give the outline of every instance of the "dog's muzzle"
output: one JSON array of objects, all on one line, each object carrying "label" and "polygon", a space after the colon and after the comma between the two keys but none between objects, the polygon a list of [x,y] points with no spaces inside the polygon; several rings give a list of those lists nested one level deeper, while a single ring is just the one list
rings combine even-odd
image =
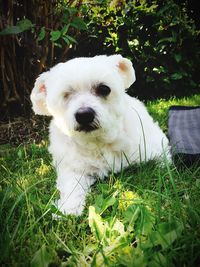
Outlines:
[{"label": "dog's muzzle", "polygon": [[89,132],[95,130],[99,128],[99,122],[96,117],[96,113],[92,108],[88,107],[80,107],[75,114],[75,118],[78,123],[78,127],[75,129],[78,131],[82,131]]}]

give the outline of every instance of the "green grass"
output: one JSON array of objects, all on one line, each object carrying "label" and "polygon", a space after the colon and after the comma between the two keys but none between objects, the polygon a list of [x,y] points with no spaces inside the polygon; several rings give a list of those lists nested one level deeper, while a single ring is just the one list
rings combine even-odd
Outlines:
[{"label": "green grass", "polygon": [[[7,266],[89,266],[136,266],[140,267],[147,266],[151,267],[164,266],[199,266],[200,260],[200,167],[194,166],[189,168],[185,167],[178,168],[166,165],[161,167],[154,161],[143,164],[131,166],[119,174],[112,174],[103,182],[97,182],[88,198],[84,214],[80,217],[64,216],[59,220],[53,220],[52,215],[55,211],[52,201],[59,195],[55,188],[55,181],[56,175],[51,163],[51,158],[47,151],[47,141],[40,144],[24,145],[16,148],[6,145],[0,147],[1,152],[0,217],[1,222],[0,241],[0,266]],[[182,99],[160,100],[148,103],[148,107],[154,118],[160,122],[162,128],[166,130],[167,120],[167,110],[170,105],[178,104],[195,105],[200,104],[200,95],[196,95],[190,98]]]}]

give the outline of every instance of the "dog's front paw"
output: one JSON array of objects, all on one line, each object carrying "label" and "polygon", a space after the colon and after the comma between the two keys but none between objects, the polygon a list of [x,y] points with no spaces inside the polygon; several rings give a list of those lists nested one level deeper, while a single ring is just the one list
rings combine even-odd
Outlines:
[{"label": "dog's front paw", "polygon": [[84,209],[85,201],[84,199],[77,199],[73,201],[64,201],[61,199],[59,200],[58,201],[58,207],[59,211],[60,211],[64,214],[66,215],[71,214],[69,215],[74,215],[78,216],[81,215]]}]

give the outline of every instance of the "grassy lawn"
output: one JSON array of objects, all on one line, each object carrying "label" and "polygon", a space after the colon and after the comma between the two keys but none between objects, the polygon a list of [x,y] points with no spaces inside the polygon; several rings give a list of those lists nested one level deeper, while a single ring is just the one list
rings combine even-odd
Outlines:
[{"label": "grassy lawn", "polygon": [[[0,218],[1,222],[0,251],[0,266],[33,266],[37,267],[58,266],[134,266],[138,267],[183,266],[200,266],[200,166],[194,166],[189,168],[182,166],[177,169],[175,165],[170,166],[166,163],[162,167],[154,162],[131,166],[118,174],[112,174],[103,182],[98,181],[93,187],[91,193],[88,197],[84,213],[81,217],[67,216],[61,216],[60,220],[53,219],[52,214],[56,212],[53,202],[58,196],[55,186],[56,175],[51,163],[51,158],[47,151],[47,141],[43,140],[40,144],[32,144],[15,147],[5,145],[0,147],[1,157],[0,172],[1,176],[0,191]],[[200,94],[189,98],[153,101],[147,104],[150,112],[166,132],[167,129],[167,110],[170,105],[200,105]]]}]

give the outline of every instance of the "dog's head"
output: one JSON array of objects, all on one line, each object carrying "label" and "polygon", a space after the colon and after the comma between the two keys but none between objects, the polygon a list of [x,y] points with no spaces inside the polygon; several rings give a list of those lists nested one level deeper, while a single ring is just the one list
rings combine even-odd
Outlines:
[{"label": "dog's head", "polygon": [[135,81],[135,73],[131,62],[119,55],[111,56],[98,56],[91,58],[77,58],[57,65],[47,72],[43,73],[37,78],[31,94],[31,98],[34,110],[36,114],[53,116],[57,125],[63,133],[79,138],[101,138],[105,141],[109,141],[115,138],[119,129],[125,108],[123,104],[125,89],[129,88],[131,84]]}]

